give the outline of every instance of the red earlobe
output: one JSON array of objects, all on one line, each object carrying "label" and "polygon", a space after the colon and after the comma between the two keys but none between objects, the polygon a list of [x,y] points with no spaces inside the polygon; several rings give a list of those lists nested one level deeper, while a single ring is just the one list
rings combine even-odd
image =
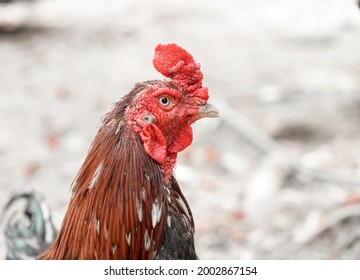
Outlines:
[{"label": "red earlobe", "polygon": [[167,147],[166,140],[160,129],[155,125],[153,124],[149,124],[144,127],[139,134],[143,143],[146,153],[153,159],[157,162],[161,164],[165,162],[166,157],[166,153]]}]

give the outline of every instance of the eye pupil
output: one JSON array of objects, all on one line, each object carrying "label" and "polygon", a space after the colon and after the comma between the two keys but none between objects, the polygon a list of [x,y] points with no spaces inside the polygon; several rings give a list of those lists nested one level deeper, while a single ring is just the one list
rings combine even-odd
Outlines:
[{"label": "eye pupil", "polygon": [[161,97],[160,99],[160,103],[163,105],[168,105],[169,103],[169,99],[166,97]]}]

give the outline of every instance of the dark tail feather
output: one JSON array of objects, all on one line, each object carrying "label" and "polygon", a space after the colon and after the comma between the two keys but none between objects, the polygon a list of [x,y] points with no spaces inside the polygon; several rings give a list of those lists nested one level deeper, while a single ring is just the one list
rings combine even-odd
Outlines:
[{"label": "dark tail feather", "polygon": [[23,192],[12,196],[3,209],[0,219],[1,223],[3,223],[5,227],[4,231],[7,249],[6,259],[16,260],[31,259],[35,259],[35,257],[44,252],[54,241],[58,232],[54,226],[51,219],[50,211],[43,198],[40,194],[31,191],[29,192]]}]

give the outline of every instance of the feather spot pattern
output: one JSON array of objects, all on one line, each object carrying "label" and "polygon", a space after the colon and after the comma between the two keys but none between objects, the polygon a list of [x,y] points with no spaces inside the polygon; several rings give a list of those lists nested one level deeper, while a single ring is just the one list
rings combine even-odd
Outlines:
[{"label": "feather spot pattern", "polygon": [[136,200],[136,209],[139,221],[140,222],[142,222],[143,218],[143,214],[142,203],[139,202],[137,198]]},{"label": "feather spot pattern", "polygon": [[142,187],[142,198],[144,202],[146,199],[146,192],[145,187]]},{"label": "feather spot pattern", "polygon": [[155,201],[152,205],[151,215],[152,219],[152,227],[155,228],[156,224],[160,221],[162,210],[162,205],[159,205],[158,201],[156,199]]},{"label": "feather spot pattern", "polygon": [[145,230],[144,237],[144,247],[145,251],[149,251],[151,244],[151,240],[148,233],[148,230]]},{"label": "feather spot pattern", "polygon": [[190,214],[184,202],[181,198],[176,198],[176,200],[178,204],[182,209],[186,215],[190,220],[190,217],[191,219]]},{"label": "feather spot pattern", "polygon": [[112,245],[111,251],[112,249],[112,255],[114,255],[117,247],[117,245]]},{"label": "feather spot pattern", "polygon": [[104,232],[105,240],[108,240],[109,233],[106,227],[104,227]]},{"label": "feather spot pattern", "polygon": [[167,225],[170,229],[171,225],[171,217],[169,214],[167,217]]},{"label": "feather spot pattern", "polygon": [[100,232],[100,219],[96,219],[96,230],[98,236]]},{"label": "feather spot pattern", "polygon": [[102,170],[103,164],[104,163],[100,163],[95,172],[92,179],[89,184],[88,187],[89,190],[91,190],[95,185],[99,177]]},{"label": "feather spot pattern", "polygon": [[131,232],[127,234],[126,233],[126,237],[125,235],[129,248],[131,244]]}]

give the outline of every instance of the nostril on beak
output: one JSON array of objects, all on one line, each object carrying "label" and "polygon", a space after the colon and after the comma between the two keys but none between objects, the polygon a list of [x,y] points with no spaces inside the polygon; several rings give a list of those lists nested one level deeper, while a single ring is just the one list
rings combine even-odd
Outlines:
[{"label": "nostril on beak", "polygon": [[200,107],[205,105],[207,101],[208,100],[200,99],[202,98],[197,98],[195,102],[196,105]]}]

